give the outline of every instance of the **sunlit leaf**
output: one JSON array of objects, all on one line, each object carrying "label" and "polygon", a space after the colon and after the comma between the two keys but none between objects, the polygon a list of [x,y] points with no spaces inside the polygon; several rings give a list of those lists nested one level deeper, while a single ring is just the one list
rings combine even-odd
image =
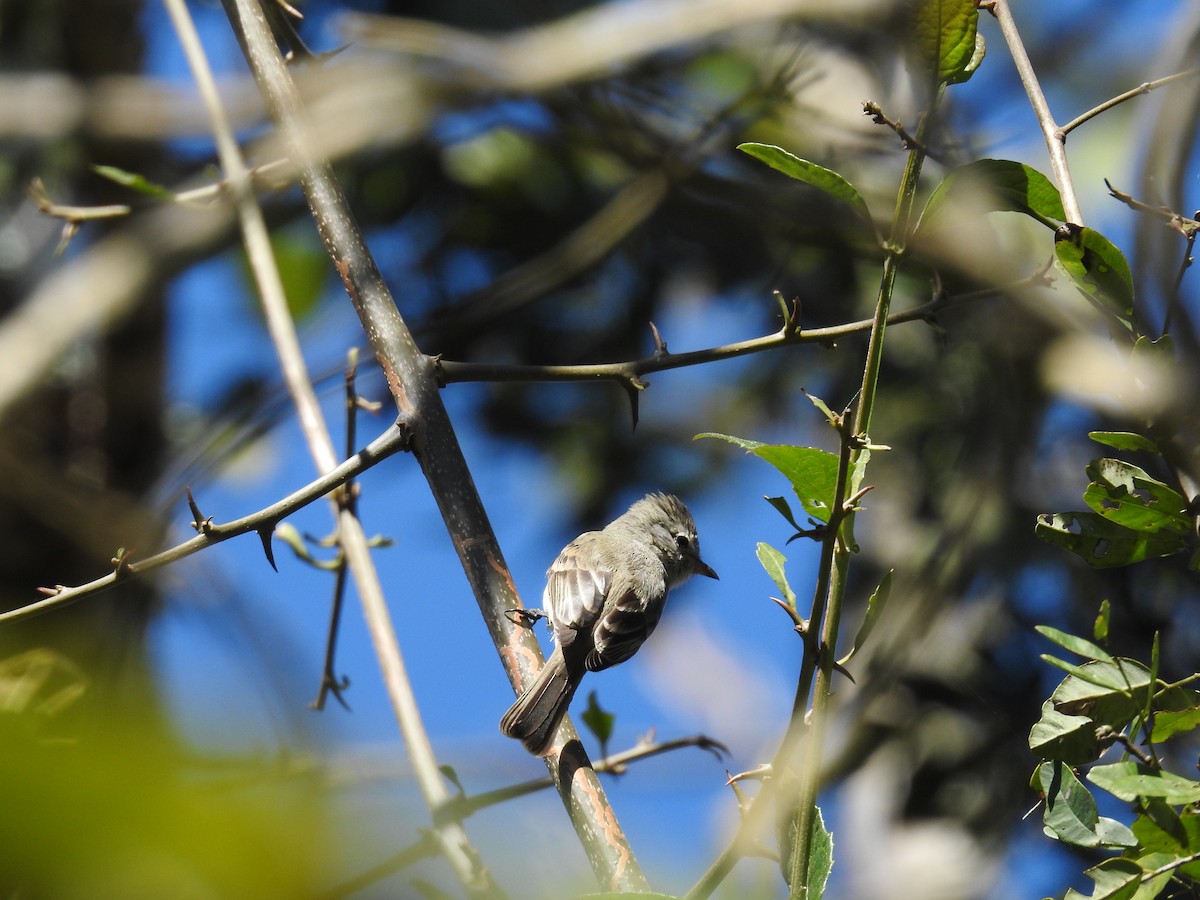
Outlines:
[{"label": "sunlit leaf", "polygon": [[813,186],[833,197],[846,203],[869,223],[870,215],[867,205],[857,190],[839,173],[799,157],[777,146],[759,143],[747,142],[738,145],[737,149],[765,163],[785,175]]},{"label": "sunlit leaf", "polygon": [[1093,431],[1088,433],[1089,438],[1101,444],[1120,450],[1131,451],[1143,451],[1157,454],[1161,453],[1158,447],[1150,438],[1136,433],[1124,432]]},{"label": "sunlit leaf", "polygon": [[939,84],[950,84],[966,81],[982,61],[983,45],[977,38],[978,12],[974,0],[914,0],[912,7],[911,29],[916,59],[924,72],[931,73]]},{"label": "sunlit leaf", "polygon": [[838,456],[820,449],[787,445],[772,445],[717,433],[703,433],[695,437],[719,439],[738,446],[770,463],[789,480],[802,506],[809,515],[822,522],[828,522],[837,480]]},{"label": "sunlit leaf", "polygon": [[1105,518],[1138,532],[1152,534],[1162,531],[1172,532],[1182,538],[1192,532],[1192,521],[1187,512],[1187,501],[1176,491],[1136,466],[1118,459],[1105,458],[1094,461],[1087,466],[1086,473],[1092,481],[1084,493],[1084,500],[1091,509]]},{"label": "sunlit leaf", "polygon": [[1131,831],[1119,822],[1099,816],[1094,798],[1068,765],[1056,762],[1047,762],[1039,765],[1034,780],[1045,799],[1043,822],[1047,834],[1067,843],[1083,847],[1124,847],[1136,845],[1136,839]]},{"label": "sunlit leaf", "polygon": [[791,609],[796,610],[796,597],[787,580],[785,570],[786,557],[772,546],[760,541],[757,546],[757,557],[764,569],[774,582],[781,592],[786,603]]},{"label": "sunlit leaf", "polygon": [[1063,632],[1049,626],[1040,625],[1035,627],[1039,633],[1060,646],[1080,656],[1090,659],[1097,660],[1112,661],[1113,657],[1101,647],[1083,638]]},{"label": "sunlit leaf", "polygon": [[981,159],[952,170],[939,184],[928,200],[919,225],[922,229],[937,228],[951,205],[959,204],[973,212],[983,213],[1009,211],[1023,213],[1055,230],[1066,218],[1060,193],[1045,175],[1025,164],[1007,160]]}]

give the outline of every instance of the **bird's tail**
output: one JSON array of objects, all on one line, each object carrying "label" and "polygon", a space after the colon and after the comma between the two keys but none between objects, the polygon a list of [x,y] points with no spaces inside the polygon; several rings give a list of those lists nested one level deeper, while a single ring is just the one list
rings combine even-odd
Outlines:
[{"label": "bird's tail", "polygon": [[530,753],[541,757],[548,752],[558,727],[567,710],[580,679],[570,677],[561,649],[556,648],[538,674],[534,682],[517,700],[500,720],[500,731],[507,736],[520,740]]}]

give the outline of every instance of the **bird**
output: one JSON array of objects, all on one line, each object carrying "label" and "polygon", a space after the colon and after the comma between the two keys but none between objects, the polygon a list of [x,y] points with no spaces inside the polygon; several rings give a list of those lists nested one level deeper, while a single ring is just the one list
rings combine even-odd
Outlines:
[{"label": "bird", "polygon": [[673,494],[651,493],[632,504],[626,512],[599,531],[584,532],[563,549],[547,571],[542,610],[517,610],[527,622],[546,617],[556,647],[532,682],[500,720],[500,732],[519,741],[536,757],[549,753],[559,725],[584,675],[622,663],[633,656],[658,625],[669,590],[696,574],[718,579],[717,573],[701,559],[696,527],[687,506]]}]

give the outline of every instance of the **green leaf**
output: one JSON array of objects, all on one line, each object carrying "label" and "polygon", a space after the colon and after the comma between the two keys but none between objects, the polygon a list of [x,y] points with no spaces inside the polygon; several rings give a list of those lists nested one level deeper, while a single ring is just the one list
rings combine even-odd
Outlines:
[{"label": "green leaf", "polygon": [[1109,635],[1111,618],[1111,603],[1106,599],[1101,602],[1093,627],[1093,635],[1097,641],[1107,641]]},{"label": "green leaf", "polygon": [[[1144,805],[1144,813],[1134,820],[1132,829],[1145,853],[1165,854],[1169,860],[1180,860],[1194,855],[1200,851],[1200,815],[1194,812],[1178,812],[1160,799],[1150,799]],[[1193,861],[1175,870],[1194,880],[1200,880],[1200,861]]]},{"label": "green leaf", "polygon": [[917,0],[913,4],[911,26],[915,53],[921,72],[933,74],[938,84],[951,84],[966,81],[982,60],[983,46],[977,35],[978,13],[974,0]]},{"label": "green leaf", "polygon": [[792,610],[796,610],[796,597],[787,580],[785,570],[786,557],[780,552],[765,542],[758,542],[757,547],[757,557],[764,569],[780,590],[786,603]]},{"label": "green leaf", "polygon": [[763,162],[780,172],[796,180],[806,183],[847,204],[868,222],[872,222],[869,210],[860,193],[839,173],[804,159],[800,158],[777,146],[761,143],[748,142],[737,145],[737,149]]},{"label": "green leaf", "polygon": [[[805,892],[798,890],[796,885],[790,885],[792,896],[803,896],[811,900],[818,900],[822,897],[832,868],[833,858],[833,839],[824,822],[821,810],[817,806],[810,830],[808,866],[805,875]],[[799,813],[798,809],[792,811],[780,829],[780,868],[786,883],[790,878],[793,856],[799,850],[796,835],[798,829]]]},{"label": "green leaf", "polygon": [[1040,634],[1067,650],[1087,659],[1108,661],[1112,661],[1113,657],[1104,649],[1086,639],[1069,634],[1048,626],[1039,625],[1034,628]]},{"label": "green leaf", "polygon": [[1139,662],[1124,658],[1111,661],[1090,662],[1083,666],[1077,666],[1043,655],[1041,659],[1069,673],[1052,694],[1050,700],[1061,713],[1085,715],[1095,723],[1106,725],[1118,731],[1124,729],[1143,707],[1151,684],[1150,672]]},{"label": "green leaf", "polygon": [[1162,531],[1172,532],[1182,538],[1192,533],[1192,521],[1187,512],[1187,502],[1179,493],[1136,466],[1118,459],[1106,458],[1095,460],[1086,467],[1086,473],[1092,481],[1084,493],[1084,500],[1091,509],[1105,518],[1138,532],[1153,534]]},{"label": "green leaf", "polygon": [[282,231],[271,234],[272,249],[281,278],[289,311],[297,322],[303,321],[317,306],[323,290],[331,274],[328,258],[317,240],[306,234],[302,236],[290,231]]},{"label": "green leaf", "polygon": [[1025,164],[1007,160],[981,159],[952,170],[934,190],[925,207],[919,227],[924,229],[937,228],[949,205],[961,205],[973,212],[983,213],[1009,211],[1022,213],[1056,230],[1066,217],[1059,191],[1045,175]]},{"label": "green leaf", "polygon": [[1076,846],[1113,848],[1135,846],[1137,841],[1130,829],[1115,820],[1099,816],[1094,798],[1068,766],[1058,762],[1047,762],[1039,765],[1035,775],[1035,784],[1045,798],[1043,821],[1045,831],[1050,836]]},{"label": "green leaf", "polygon": [[1184,733],[1200,727],[1200,703],[1180,710],[1170,710],[1160,711],[1155,715],[1151,738],[1152,742],[1158,743],[1169,739],[1177,734]]},{"label": "green leaf", "polygon": [[770,463],[788,479],[805,511],[816,520],[828,522],[837,480],[838,457],[834,454],[819,449],[786,445],[771,445],[718,433],[703,433],[695,437],[719,439],[738,446]]},{"label": "green leaf", "polygon": [[142,175],[111,166],[99,165],[92,165],[90,169],[98,175],[132,190],[138,193],[159,199],[173,199],[174,195],[169,189],[148,180]]},{"label": "green leaf", "polygon": [[1059,546],[1077,555],[1094,568],[1104,568],[1128,565],[1148,559],[1173,555],[1185,549],[1187,544],[1180,535],[1169,532],[1150,534],[1129,529],[1100,515],[1089,512],[1068,512],[1039,515],[1034,532],[1042,539]]},{"label": "green leaf", "polygon": [[1149,438],[1136,433],[1121,432],[1093,431],[1088,433],[1089,438],[1101,444],[1116,449],[1134,452],[1139,451],[1149,452],[1158,455],[1160,451],[1157,445]]},{"label": "green leaf", "polygon": [[1132,280],[1128,263],[1119,249],[1101,233],[1089,228],[1068,224],[1057,231],[1055,242],[1055,252],[1058,264],[1079,290],[1101,309],[1112,316],[1128,330],[1133,331],[1132,317],[1134,296]]},{"label": "green leaf", "polygon": [[1032,727],[1028,740],[1031,750],[1040,758],[1053,761],[1060,761],[1069,766],[1078,766],[1096,759],[1101,751],[1096,734],[1096,725],[1090,718],[1063,713],[1056,709],[1052,701],[1043,702],[1041,719]]},{"label": "green leaf", "polygon": [[810,842],[810,852],[808,869],[806,877],[807,892],[805,896],[811,900],[821,900],[833,866],[833,837],[824,822],[821,810],[816,807]]},{"label": "green leaf", "polygon": [[1173,806],[1184,806],[1200,802],[1200,783],[1160,769],[1156,770],[1141,765],[1132,759],[1121,762],[1094,767],[1088,774],[1088,780],[1121,800],[1132,803],[1144,798],[1158,798]]},{"label": "green leaf", "polygon": [[805,530],[801,525],[796,522],[795,518],[790,506],[783,497],[771,497],[767,496],[763,498],[777,510],[796,531],[798,535]]},{"label": "green leaf", "polygon": [[1072,888],[1067,891],[1064,900],[1130,900],[1134,900],[1142,883],[1143,870],[1135,861],[1123,858],[1113,858],[1084,871],[1094,881],[1094,891],[1090,896],[1081,894]]},{"label": "green leaf", "polygon": [[597,739],[601,746],[601,756],[607,756],[606,747],[612,735],[615,719],[615,715],[606,711],[598,704],[596,691],[590,691],[588,698],[588,704],[581,715],[582,721]]},{"label": "green leaf", "polygon": [[855,637],[853,645],[849,652],[839,661],[839,665],[846,665],[865,643],[875,626],[886,605],[890,591],[894,570],[889,570],[882,579],[879,585],[868,600],[867,609],[862,623]]}]

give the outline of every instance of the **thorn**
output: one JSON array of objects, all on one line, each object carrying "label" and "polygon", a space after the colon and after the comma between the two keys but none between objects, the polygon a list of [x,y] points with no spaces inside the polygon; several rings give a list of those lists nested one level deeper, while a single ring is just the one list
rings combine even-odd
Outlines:
[{"label": "thorn", "polygon": [[745,780],[754,780],[763,781],[770,777],[773,773],[773,767],[769,764],[761,764],[754,768],[734,775],[730,775],[727,770],[727,785],[732,786],[738,782]]},{"label": "thorn", "polygon": [[199,533],[206,534],[211,531],[213,516],[203,517],[198,505],[195,500],[189,486],[185,490],[188,505],[194,520],[190,524],[193,529]]},{"label": "thorn", "polygon": [[655,346],[654,357],[660,357],[669,355],[669,351],[666,343],[662,338],[660,332],[652,321],[648,323],[653,336]]},{"label": "thorn", "polygon": [[51,587],[40,586],[36,588],[37,592],[47,596],[57,596],[67,589],[65,585],[57,584]]},{"label": "thorn", "polygon": [[833,661],[832,666],[833,670],[845,676],[852,684],[856,684],[854,677],[839,661]]},{"label": "thorn", "polygon": [[646,388],[646,383],[634,378],[626,383],[625,387],[631,406],[631,418],[632,430],[636,430],[639,420],[639,412],[638,393]]},{"label": "thorn", "polygon": [[274,556],[272,542],[272,538],[274,530],[274,523],[269,523],[262,526],[257,529],[257,533],[262,543],[264,552],[269,563],[274,570],[278,573],[278,568]]},{"label": "thorn", "polygon": [[800,633],[804,633],[799,630],[805,626],[804,620],[799,615],[789,604],[782,600],[773,596],[768,598],[787,613]]}]

